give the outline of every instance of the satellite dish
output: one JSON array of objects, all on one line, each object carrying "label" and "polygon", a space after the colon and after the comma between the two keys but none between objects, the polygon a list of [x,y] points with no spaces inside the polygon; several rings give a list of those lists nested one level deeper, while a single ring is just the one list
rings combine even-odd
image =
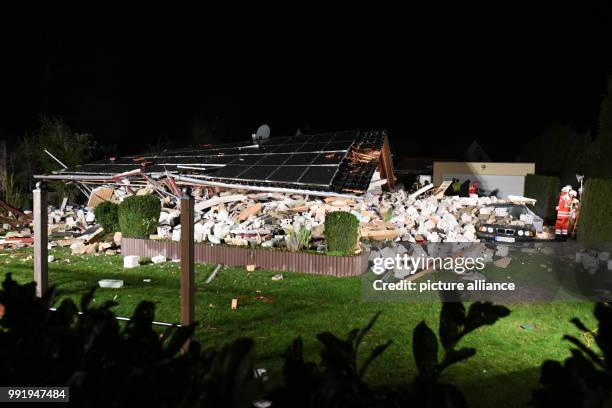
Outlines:
[{"label": "satellite dish", "polygon": [[256,135],[256,139],[259,140],[264,140],[269,138],[270,136],[270,127],[266,124],[262,124],[257,130]]}]

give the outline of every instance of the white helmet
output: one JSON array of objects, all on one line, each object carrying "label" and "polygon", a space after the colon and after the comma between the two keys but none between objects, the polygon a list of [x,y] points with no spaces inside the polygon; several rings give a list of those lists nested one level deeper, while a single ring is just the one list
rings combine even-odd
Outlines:
[{"label": "white helmet", "polygon": [[570,185],[565,185],[567,186],[563,187],[561,191],[564,192],[570,192],[568,191],[572,190],[572,186]]},{"label": "white helmet", "polygon": [[575,197],[577,196],[577,192],[575,190],[571,190],[569,193],[569,195]]}]

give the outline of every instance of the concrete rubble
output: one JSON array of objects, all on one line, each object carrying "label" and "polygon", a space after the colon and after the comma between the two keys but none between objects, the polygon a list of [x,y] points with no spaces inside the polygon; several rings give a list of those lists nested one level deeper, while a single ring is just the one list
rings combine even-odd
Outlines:
[{"label": "concrete rubble", "polygon": [[[473,195],[469,197],[412,195],[401,189],[392,192],[368,193],[358,198],[309,196],[274,192],[252,192],[241,190],[226,190],[215,193],[211,190],[196,188],[192,191],[196,198],[194,236],[196,242],[242,246],[283,247],[289,230],[305,227],[311,231],[310,248],[325,248],[324,223],[326,214],[336,211],[350,212],[360,221],[360,241],[399,241],[413,243],[442,243],[449,242],[470,243],[479,242],[476,232],[476,226],[479,221],[490,223],[497,221],[504,222],[507,215],[492,205],[505,202],[494,197],[480,197]],[[93,208],[66,205],[59,207],[49,207],[49,236],[53,246],[70,247],[73,254],[120,253],[121,237],[120,232],[110,237],[96,223]],[[150,239],[180,241],[180,209],[177,199],[165,196],[162,200],[162,208],[156,233]],[[31,244],[31,229],[27,227],[17,231],[10,231],[0,245],[12,236]],[[120,187],[100,195],[119,202],[128,195],[127,189]],[[130,189],[131,194],[141,195],[155,193],[152,188],[145,187],[138,189]],[[512,220],[513,223],[525,223],[529,220]]]},{"label": "concrete rubble", "polygon": [[[494,197],[477,197],[411,198],[403,189],[392,193],[366,194],[362,200],[336,197],[321,198],[317,197],[276,193],[237,194],[229,191],[204,201],[197,202],[194,207],[196,212],[194,230],[195,241],[239,246],[260,245],[266,247],[283,246],[284,237],[290,230],[304,226],[310,230],[314,245],[323,243],[325,214],[335,211],[345,211],[354,214],[360,222],[360,235],[363,241],[371,240],[380,241],[389,240],[415,242],[478,242],[475,225],[480,220],[491,218],[490,211],[480,214],[480,210],[499,201]],[[166,205],[161,212],[156,238],[180,241],[179,209]]]},{"label": "concrete rubble", "polygon": [[140,258],[137,256],[126,256],[123,258],[124,264],[124,268],[134,268],[139,266],[140,264]]}]

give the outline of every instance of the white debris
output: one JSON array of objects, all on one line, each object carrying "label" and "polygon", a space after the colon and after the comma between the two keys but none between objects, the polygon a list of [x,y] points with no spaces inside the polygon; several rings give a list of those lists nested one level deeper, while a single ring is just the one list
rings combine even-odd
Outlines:
[{"label": "white debris", "polygon": [[140,258],[137,256],[125,256],[124,259],[124,268],[134,268],[139,266],[140,264]]},{"label": "white debris", "polygon": [[163,225],[159,227],[157,227],[157,235],[163,239],[171,239],[172,237],[172,229],[170,225]]},{"label": "white debris", "polygon": [[497,247],[497,251],[496,249],[495,255],[500,257],[504,257],[508,256],[509,252],[509,247],[506,245],[499,245],[498,243]]},{"label": "white debris", "polygon": [[151,258],[151,261],[155,264],[164,263],[168,260],[167,259],[164,255],[159,255]]}]

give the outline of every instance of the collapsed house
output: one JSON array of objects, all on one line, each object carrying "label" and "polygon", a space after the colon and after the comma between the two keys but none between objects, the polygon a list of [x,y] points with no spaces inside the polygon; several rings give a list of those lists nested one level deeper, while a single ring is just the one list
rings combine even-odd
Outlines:
[{"label": "collapsed house", "polygon": [[[85,248],[96,231],[92,208],[102,201],[120,201],[128,195],[157,194],[162,201],[162,210],[154,239],[180,240],[180,217],[179,198],[183,187],[191,187],[195,201],[194,237],[196,242],[243,246],[255,244],[267,247],[284,246],[287,231],[304,226],[310,230],[314,247],[324,243],[324,223],[326,214],[335,211],[351,212],[360,221],[360,235],[364,240],[422,242],[475,242],[479,240],[476,233],[476,224],[492,216],[484,208],[502,201],[494,197],[444,197],[445,188],[408,194],[403,190],[393,190],[394,178],[388,139],[384,131],[334,133],[259,140],[249,142],[160,152],[152,154],[114,158],[61,170],[48,175],[39,175],[38,179],[76,184],[89,198],[88,208],[74,209],[73,214],[67,216],[55,208],[50,211],[50,232],[80,231],[88,240],[65,242],[79,251],[96,251],[93,247]],[[117,246],[98,246],[97,250],[117,250]]]}]

